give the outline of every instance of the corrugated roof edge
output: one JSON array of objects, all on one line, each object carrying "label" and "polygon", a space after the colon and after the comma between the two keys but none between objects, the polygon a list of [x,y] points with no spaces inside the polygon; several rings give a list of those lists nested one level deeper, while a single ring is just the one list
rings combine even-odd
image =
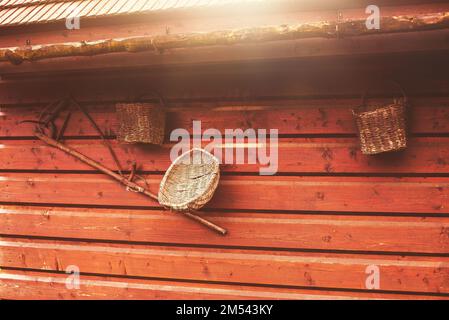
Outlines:
[{"label": "corrugated roof edge", "polygon": [[60,21],[71,15],[81,18],[94,18],[141,14],[156,12],[164,12],[188,9],[196,9],[214,7],[238,5],[244,5],[254,3],[261,3],[270,4],[270,2],[265,0],[228,0],[224,1],[210,0],[186,0],[182,1],[168,0],[50,0],[43,2],[32,1],[19,3],[13,2],[10,6],[6,5],[0,8],[0,26],[5,27],[10,27],[26,25],[45,24]]}]

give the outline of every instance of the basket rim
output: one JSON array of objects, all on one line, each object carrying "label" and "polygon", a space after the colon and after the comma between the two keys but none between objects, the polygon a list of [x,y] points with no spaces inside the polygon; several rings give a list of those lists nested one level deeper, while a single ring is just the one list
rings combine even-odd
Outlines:
[{"label": "basket rim", "polygon": [[159,106],[159,104],[151,102],[118,102],[114,105],[119,106],[128,106],[139,105],[143,106],[148,105],[155,106]]},{"label": "basket rim", "polygon": [[[219,174],[219,161],[217,157],[216,157],[206,150],[201,148],[192,148],[179,156],[174,160],[165,173],[163,178],[160,184],[159,189],[158,200],[161,205],[166,206],[172,208],[172,206],[165,202],[160,202],[160,197],[161,191],[171,173],[173,169],[185,156],[194,152],[198,151],[212,159],[215,164],[217,169],[215,175]],[[194,202],[204,195],[200,194],[195,197],[190,199],[191,200],[175,205],[178,207],[188,207],[188,204]],[[211,185],[215,183],[214,179],[210,179],[207,188],[210,188]]]},{"label": "basket rim", "polygon": [[370,115],[378,112],[379,111],[387,109],[393,107],[405,108],[405,104],[401,103],[390,103],[392,104],[385,105],[378,107],[373,110],[365,111],[361,111],[361,107],[365,106],[363,105],[362,105],[352,110],[354,114],[354,115],[358,116],[363,115]]}]

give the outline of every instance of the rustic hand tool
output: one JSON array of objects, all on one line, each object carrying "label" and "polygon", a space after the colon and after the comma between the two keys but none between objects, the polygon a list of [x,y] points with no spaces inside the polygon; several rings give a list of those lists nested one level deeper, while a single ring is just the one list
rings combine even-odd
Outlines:
[{"label": "rustic hand tool", "polygon": [[[119,169],[119,174],[107,168],[98,162],[65,145],[52,137],[45,134],[43,126],[48,126],[51,122],[51,129],[55,128],[53,121],[55,117],[51,116],[48,122],[43,121],[39,119],[36,129],[35,136],[42,141],[49,145],[59,149],[76,158],[96,169],[115,179],[120,183],[124,185],[130,190],[143,194],[159,202],[158,196],[149,191],[148,189],[132,181],[132,179],[135,175],[135,168],[128,179],[122,174],[118,160],[110,145],[106,141],[101,131],[83,107],[74,101],[71,102],[79,107],[100,134],[103,140],[107,146]],[[221,227],[193,213],[195,211],[177,211],[198,222],[212,230],[222,235],[226,235],[227,231]],[[64,124],[63,129],[67,126],[67,120]],[[57,134],[58,138],[62,138],[60,134]],[[52,136],[54,136],[56,132],[52,132]]]}]

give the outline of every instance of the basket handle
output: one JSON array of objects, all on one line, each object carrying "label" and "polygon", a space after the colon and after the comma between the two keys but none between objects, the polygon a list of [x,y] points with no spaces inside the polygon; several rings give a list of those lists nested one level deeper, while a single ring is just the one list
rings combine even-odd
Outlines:
[{"label": "basket handle", "polygon": [[145,97],[149,95],[151,95],[159,100],[160,105],[165,108],[166,108],[166,104],[164,99],[162,96],[162,95],[155,91],[149,91],[151,92],[144,93],[138,94],[140,95],[136,96],[136,99],[134,100],[138,101],[142,100]]},{"label": "basket handle", "polygon": [[[366,99],[368,95],[369,91],[369,87],[368,90],[367,88],[363,94],[362,93],[361,101],[360,105],[353,110],[353,114],[355,114],[359,113],[360,109],[366,107]],[[405,104],[406,107],[407,105],[407,101],[408,99],[406,94],[404,90],[401,85],[397,82],[393,80],[389,80],[388,82],[392,84],[399,89],[403,97]]]}]

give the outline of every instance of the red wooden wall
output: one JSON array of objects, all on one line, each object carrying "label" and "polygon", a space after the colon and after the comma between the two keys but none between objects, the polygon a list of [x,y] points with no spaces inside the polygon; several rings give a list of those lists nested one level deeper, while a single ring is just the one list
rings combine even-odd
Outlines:
[{"label": "red wooden wall", "polygon": [[[447,299],[449,294],[449,65],[444,55],[391,56],[374,58],[332,59],[276,63],[209,66],[164,71],[78,75],[1,82],[2,101],[0,121],[0,298],[8,299],[169,298],[213,299],[217,298],[310,299],[330,298]],[[174,213],[165,212],[150,200],[123,188],[96,171],[35,139],[30,124],[18,125],[20,120],[35,118],[46,103],[71,92],[85,106],[112,140],[117,128],[113,103],[129,99],[145,88],[157,89],[167,99],[169,108],[167,135],[174,128],[191,129],[192,120],[201,120],[204,128],[275,128],[279,129],[279,173],[273,176],[259,177],[257,165],[223,165],[220,185],[213,199],[207,206],[205,215],[229,230],[229,236],[221,237]],[[393,77],[403,84],[411,99],[410,146],[405,152],[372,157],[361,155],[350,109],[359,103],[359,95],[369,84]],[[163,147],[113,145],[125,167],[137,159],[152,189],[157,190],[161,175],[169,165],[169,149],[172,144],[168,141]],[[64,142],[114,168],[113,163],[86,120],[75,111]],[[81,272],[81,289],[66,289],[66,267],[77,265]],[[380,290],[368,290],[365,285],[369,265],[378,265],[380,272]],[[379,102],[392,93],[392,89],[382,85],[373,92]]]}]

